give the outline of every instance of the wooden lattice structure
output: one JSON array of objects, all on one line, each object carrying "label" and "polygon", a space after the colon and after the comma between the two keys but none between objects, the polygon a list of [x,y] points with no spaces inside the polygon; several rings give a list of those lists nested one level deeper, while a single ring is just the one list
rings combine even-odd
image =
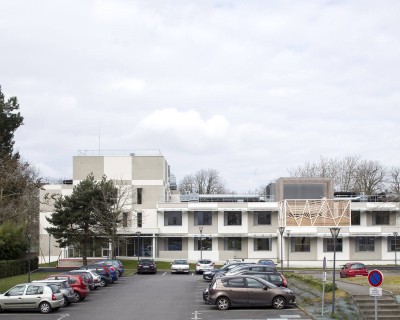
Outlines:
[{"label": "wooden lattice structure", "polygon": [[281,202],[280,215],[280,226],[324,226],[328,227],[333,226],[350,226],[351,218],[351,212],[350,201],[346,200],[321,199],[319,200],[285,200]]}]

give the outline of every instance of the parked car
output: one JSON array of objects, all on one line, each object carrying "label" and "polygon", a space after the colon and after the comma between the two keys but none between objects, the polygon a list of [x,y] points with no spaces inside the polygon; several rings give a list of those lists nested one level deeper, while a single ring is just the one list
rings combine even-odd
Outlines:
[{"label": "parked car", "polygon": [[64,273],[66,274],[70,274],[70,273],[74,274],[78,274],[81,275],[84,281],[88,286],[89,290],[91,291],[95,290],[96,286],[95,285],[94,280],[91,274],[85,270],[79,271],[80,270],[75,271],[74,270]]},{"label": "parked car", "polygon": [[244,270],[241,272],[237,274],[247,275],[251,275],[260,278],[269,282],[279,287],[287,287],[287,281],[286,279],[281,273],[277,272],[256,272]]},{"label": "parked car", "polygon": [[117,270],[118,274],[119,277],[123,275],[125,271],[124,267],[121,261],[120,260],[110,259],[104,259],[106,260],[101,260],[95,263],[103,263],[112,266]]},{"label": "parked car", "polygon": [[171,273],[189,273],[189,264],[187,260],[183,259],[176,259],[178,260],[174,260],[171,264]]},{"label": "parked car", "polygon": [[62,274],[52,275],[48,277],[47,278],[47,279],[52,280],[68,280],[70,285],[74,290],[75,300],[74,302],[76,302],[84,300],[90,294],[90,290],[87,284],[84,280],[82,275],[74,274],[69,273],[71,274]]},{"label": "parked car", "polygon": [[108,271],[111,277],[113,282],[117,281],[118,279],[118,272],[116,268],[113,265],[101,262],[98,262],[94,264],[97,266],[103,268],[103,269]]},{"label": "parked car", "polygon": [[220,268],[207,271],[204,271],[203,274],[203,279],[209,281],[213,279],[215,275],[219,273],[226,272],[234,268],[239,265],[246,265],[253,264],[255,263],[243,262],[237,262],[226,265]]},{"label": "parked car", "polygon": [[213,270],[214,268],[215,263],[211,260],[209,259],[201,259],[197,261],[195,269],[196,273],[197,274],[202,273],[207,270]]},{"label": "parked car", "polygon": [[277,264],[272,260],[268,259],[260,259],[258,262],[258,264],[262,264],[271,266],[275,266],[275,268]]},{"label": "parked car", "polygon": [[241,259],[229,259],[225,261],[224,266],[231,265],[229,264],[240,262],[245,262]]},{"label": "parked car", "polygon": [[75,301],[75,297],[73,288],[69,284],[68,280],[34,280],[36,281],[32,281],[32,283],[37,283],[52,284],[58,286],[63,296],[64,301],[63,302],[62,307],[64,307],[70,304]]},{"label": "parked car", "polygon": [[209,304],[215,304],[219,310],[226,310],[231,307],[240,306],[271,306],[277,309],[282,309],[289,305],[296,304],[295,295],[290,289],[282,287],[278,287],[262,279],[251,276],[240,275],[238,276],[228,276],[214,279],[208,289],[208,296],[207,300]]},{"label": "parked car", "polygon": [[78,269],[83,270],[88,270],[100,276],[100,281],[99,285],[102,287],[104,287],[108,285],[113,283],[113,279],[112,278],[109,269],[108,271],[108,267],[102,268],[101,266],[97,265],[86,265],[88,266],[83,266]]},{"label": "parked car", "polygon": [[22,284],[19,284],[10,289],[3,294],[0,294],[0,312],[6,310],[38,310],[42,313],[49,313],[60,308],[64,302],[64,298],[58,286],[52,284],[40,283],[26,283]]},{"label": "parked car", "polygon": [[245,271],[262,272],[277,272],[276,267],[274,266],[258,264],[252,264],[248,265],[237,265],[236,267],[229,270],[225,272],[220,273],[219,276],[227,275],[232,275],[239,274]]},{"label": "parked car", "polygon": [[137,266],[137,272],[138,274],[145,273],[157,273],[157,266],[156,262],[152,259],[147,259],[141,259],[140,260]]},{"label": "parked car", "polygon": [[359,262],[349,262],[345,264],[341,267],[340,273],[340,277],[342,278],[349,277],[364,276],[368,276],[368,272],[367,268],[363,263]]},{"label": "parked car", "polygon": [[[89,289],[93,290],[96,289],[101,286],[100,282],[101,278],[98,274],[90,270],[80,269],[81,268],[69,271],[69,273],[74,273],[83,274],[87,276],[88,276],[89,280],[88,285],[89,283]],[[90,288],[93,286],[93,289]]]}]

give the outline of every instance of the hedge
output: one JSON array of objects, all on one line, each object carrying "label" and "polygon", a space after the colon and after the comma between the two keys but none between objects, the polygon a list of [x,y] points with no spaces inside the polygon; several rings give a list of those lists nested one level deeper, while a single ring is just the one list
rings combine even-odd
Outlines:
[{"label": "hedge", "polygon": [[[297,274],[293,273],[284,274],[286,278],[295,278],[304,282],[322,291],[323,285],[323,284],[322,280],[308,275]],[[333,291],[333,283],[331,282],[325,282],[325,292],[329,292]],[[337,286],[335,282],[335,290],[337,290]]]},{"label": "hedge", "polygon": [[[28,260],[26,259],[21,259],[19,260],[4,260],[0,261],[0,279],[28,273]],[[38,257],[32,257],[30,260],[30,267],[31,271],[39,269],[38,268]]]}]

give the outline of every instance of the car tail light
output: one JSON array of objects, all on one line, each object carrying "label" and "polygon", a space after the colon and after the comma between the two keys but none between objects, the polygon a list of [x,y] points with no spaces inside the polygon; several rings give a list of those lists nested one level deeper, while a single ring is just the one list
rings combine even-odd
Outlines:
[{"label": "car tail light", "polygon": [[195,264],[198,266],[200,266],[200,263]]},{"label": "car tail light", "polygon": [[53,292],[52,297],[52,301],[56,301],[57,300]]},{"label": "car tail light", "polygon": [[286,287],[287,287],[287,282],[285,278],[283,278],[283,286]]},{"label": "car tail light", "polygon": [[110,266],[110,269],[111,271],[115,271],[116,269],[112,266]]}]

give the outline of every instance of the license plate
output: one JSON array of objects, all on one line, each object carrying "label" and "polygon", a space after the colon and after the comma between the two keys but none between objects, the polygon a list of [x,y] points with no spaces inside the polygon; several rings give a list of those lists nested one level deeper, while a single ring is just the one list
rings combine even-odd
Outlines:
[{"label": "license plate", "polygon": [[143,268],[149,268],[149,266],[143,266]]}]

